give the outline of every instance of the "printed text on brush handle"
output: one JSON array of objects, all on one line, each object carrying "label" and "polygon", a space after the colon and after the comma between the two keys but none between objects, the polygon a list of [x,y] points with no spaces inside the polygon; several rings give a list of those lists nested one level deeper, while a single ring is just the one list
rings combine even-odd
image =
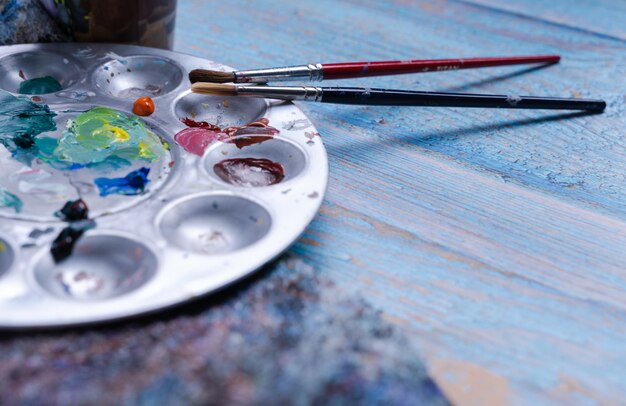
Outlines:
[{"label": "printed text on brush handle", "polygon": [[353,62],[322,64],[313,64],[260,69],[235,71],[235,83],[265,83],[271,81],[287,81],[304,80],[315,81],[350,78],[439,71],[522,64],[543,63],[554,63],[559,61],[560,57],[555,55],[548,55],[544,56],[531,56],[457,59],[419,60],[393,61]]},{"label": "printed text on brush handle", "polygon": [[393,74],[412,73],[478,68],[509,65],[540,63],[555,63],[559,61],[560,57],[556,55],[547,55],[543,56],[532,56],[510,57],[453,59],[421,60],[397,61],[357,62],[326,64],[322,64],[324,79],[339,79]]}]

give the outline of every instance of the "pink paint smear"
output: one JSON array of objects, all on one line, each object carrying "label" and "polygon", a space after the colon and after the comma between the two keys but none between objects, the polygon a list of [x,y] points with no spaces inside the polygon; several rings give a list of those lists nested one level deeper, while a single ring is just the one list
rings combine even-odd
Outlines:
[{"label": "pink paint smear", "polygon": [[269,120],[265,117],[240,127],[233,126],[222,129],[216,125],[203,121],[197,121],[186,117],[181,120],[187,127],[175,135],[175,141],[187,151],[198,156],[202,156],[209,145],[216,141],[227,142],[233,143],[240,149],[247,146],[263,142],[270,139],[280,131],[276,128],[269,126]]}]

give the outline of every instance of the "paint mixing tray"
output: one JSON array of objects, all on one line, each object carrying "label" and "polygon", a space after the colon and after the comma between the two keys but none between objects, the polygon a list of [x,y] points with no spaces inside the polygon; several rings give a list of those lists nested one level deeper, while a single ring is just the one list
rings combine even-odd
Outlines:
[{"label": "paint mixing tray", "polygon": [[[133,46],[94,44],[37,44],[0,47],[0,264],[0,328],[72,325],[116,319],[158,310],[215,291],[247,275],[280,254],[299,237],[318,212],[328,180],[327,154],[315,127],[294,104],[258,99],[198,95],[190,93],[187,72],[193,68],[228,69],[218,63],[168,51]],[[82,233],[68,257],[55,260],[51,247],[65,247],[62,232]],[[157,107],[148,118],[132,114],[133,102],[140,96],[151,96]],[[184,118],[216,124],[215,140],[187,129]],[[59,213],[67,202],[84,201],[89,214]]]}]

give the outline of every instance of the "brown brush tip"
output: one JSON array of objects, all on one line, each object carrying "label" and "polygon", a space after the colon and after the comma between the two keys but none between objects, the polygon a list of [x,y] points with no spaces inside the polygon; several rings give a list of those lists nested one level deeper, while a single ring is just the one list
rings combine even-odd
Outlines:
[{"label": "brown brush tip", "polygon": [[212,95],[233,96],[237,96],[237,86],[230,84],[221,84],[211,83],[200,82],[192,84],[191,88],[192,92],[196,93]]},{"label": "brown brush tip", "polygon": [[191,83],[203,82],[216,83],[227,83],[235,81],[235,72],[224,72],[211,70],[201,69],[193,69],[189,74],[189,79]]}]

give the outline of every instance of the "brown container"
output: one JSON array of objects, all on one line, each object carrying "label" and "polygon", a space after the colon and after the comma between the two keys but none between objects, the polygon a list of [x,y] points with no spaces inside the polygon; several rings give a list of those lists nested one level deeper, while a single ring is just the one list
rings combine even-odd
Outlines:
[{"label": "brown container", "polygon": [[63,29],[73,36],[75,40],[85,42],[107,42],[132,44],[169,49],[173,46],[176,9],[176,0],[66,0],[62,2],[51,0],[40,0],[43,5],[57,21]]}]

